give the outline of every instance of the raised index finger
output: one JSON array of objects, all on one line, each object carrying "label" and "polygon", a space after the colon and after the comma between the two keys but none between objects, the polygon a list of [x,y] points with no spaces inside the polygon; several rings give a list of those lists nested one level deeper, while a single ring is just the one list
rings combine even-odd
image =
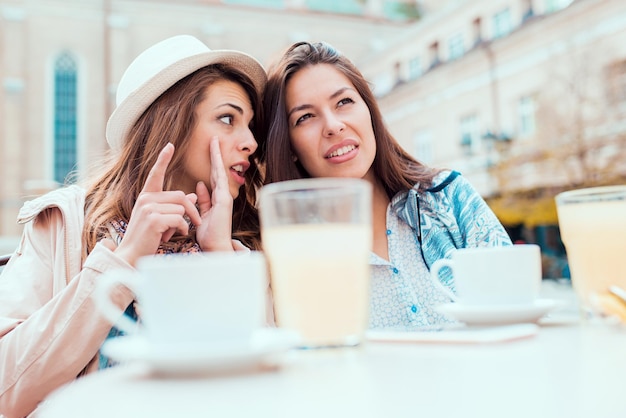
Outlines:
[{"label": "raised index finger", "polygon": [[166,170],[172,158],[174,150],[174,147],[172,143],[168,143],[160,152],[154,165],[151,169],[142,190],[144,192],[156,192],[163,191],[163,187]]},{"label": "raised index finger", "polygon": [[218,137],[216,136],[211,139],[210,145],[210,149],[211,167],[215,175],[214,181],[218,182],[217,181],[226,179],[226,170],[223,161]]}]

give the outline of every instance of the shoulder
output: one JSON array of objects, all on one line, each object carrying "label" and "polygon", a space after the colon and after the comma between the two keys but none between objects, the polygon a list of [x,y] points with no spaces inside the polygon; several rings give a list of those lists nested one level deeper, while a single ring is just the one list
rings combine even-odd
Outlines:
[{"label": "shoulder", "polygon": [[25,202],[18,214],[18,222],[23,223],[28,222],[47,209],[56,208],[60,209],[62,213],[76,212],[84,212],[85,190],[78,186],[73,185],[54,190],[31,200]]},{"label": "shoulder", "polygon": [[432,193],[436,193],[442,191],[454,182],[459,182],[458,178],[461,177],[461,173],[457,171],[444,170],[437,174],[433,179],[432,185],[425,191]]},{"label": "shoulder", "polygon": [[452,194],[461,191],[476,193],[475,189],[471,184],[460,172],[452,170],[444,170],[435,176],[431,187],[426,190],[426,192],[435,193],[443,192],[445,194]]},{"label": "shoulder", "polygon": [[463,201],[480,198],[479,194],[469,181],[458,171],[443,171],[434,178],[433,185],[424,193],[427,200],[433,200],[438,201],[442,200]]},{"label": "shoulder", "polygon": [[468,186],[471,189],[467,180],[463,178],[460,172],[456,171],[445,170],[436,175],[433,179],[432,185],[422,193],[422,196],[425,201],[432,203],[450,200],[461,191],[467,190]]}]

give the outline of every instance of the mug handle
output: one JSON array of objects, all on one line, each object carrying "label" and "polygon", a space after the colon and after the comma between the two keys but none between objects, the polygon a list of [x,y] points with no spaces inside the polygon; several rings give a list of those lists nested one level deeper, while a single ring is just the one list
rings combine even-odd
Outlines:
[{"label": "mug handle", "polygon": [[105,318],[109,320],[118,329],[129,335],[137,333],[137,323],[124,313],[124,311],[114,304],[111,299],[111,292],[116,285],[122,284],[129,288],[135,295],[140,282],[141,277],[138,273],[124,270],[115,270],[117,271],[104,273],[98,280],[92,296],[96,305]]},{"label": "mug handle", "polygon": [[430,276],[432,281],[438,289],[448,296],[452,301],[457,302],[458,298],[450,289],[446,287],[440,282],[439,277],[439,273],[442,268],[447,267],[453,270],[453,261],[449,259],[439,259],[434,262],[431,268],[430,272]]}]

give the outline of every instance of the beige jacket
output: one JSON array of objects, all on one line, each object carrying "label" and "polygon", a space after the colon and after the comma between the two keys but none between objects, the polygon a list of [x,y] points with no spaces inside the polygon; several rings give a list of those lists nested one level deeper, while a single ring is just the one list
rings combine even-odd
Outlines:
[{"label": "beige jacket", "polygon": [[[57,190],[26,203],[19,213],[18,222],[25,224],[21,242],[0,277],[0,414],[8,418],[28,416],[50,392],[80,375],[98,369],[98,351],[112,325],[99,313],[90,297],[99,276],[106,271],[116,269],[132,269],[133,268],[100,243],[81,264],[81,237],[84,219],[84,191],[77,186]],[[133,295],[121,284],[112,295],[112,299],[122,310],[132,301]]]}]

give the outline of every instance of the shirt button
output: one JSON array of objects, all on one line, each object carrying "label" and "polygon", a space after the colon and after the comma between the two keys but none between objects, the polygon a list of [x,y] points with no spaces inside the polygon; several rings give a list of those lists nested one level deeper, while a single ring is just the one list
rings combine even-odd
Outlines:
[{"label": "shirt button", "polygon": [[399,270],[398,269],[394,267],[392,271],[393,271],[394,274],[398,274],[399,272]]},{"label": "shirt button", "polygon": [[412,305],[411,307],[411,311],[414,313],[415,313],[419,310],[418,309],[416,305]]},{"label": "shirt button", "polygon": [[389,229],[386,230],[386,235],[388,235],[388,236],[392,234],[392,231]]}]

